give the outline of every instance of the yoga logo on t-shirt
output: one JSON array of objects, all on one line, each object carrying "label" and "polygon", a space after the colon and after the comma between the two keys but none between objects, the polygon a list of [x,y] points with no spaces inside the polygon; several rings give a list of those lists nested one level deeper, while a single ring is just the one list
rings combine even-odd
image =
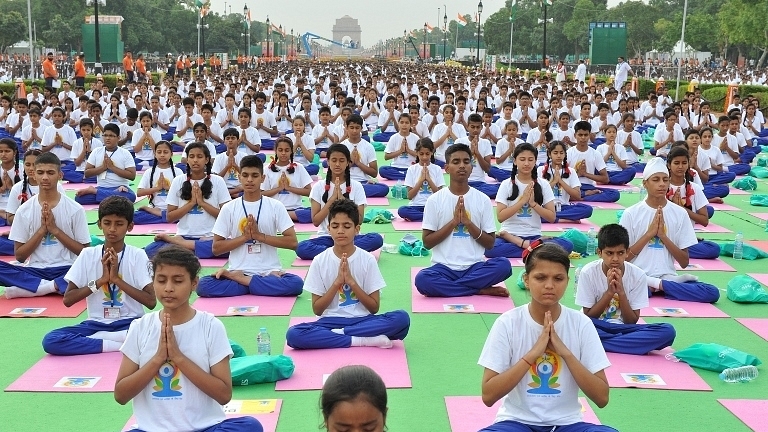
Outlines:
[{"label": "yoga logo on t-shirt", "polygon": [[560,357],[550,350],[546,350],[534,363],[530,368],[531,379],[532,381],[527,385],[532,388],[526,391],[530,394],[543,395],[551,395],[560,394],[561,390],[556,389],[561,385],[557,381],[562,368]]},{"label": "yoga logo on t-shirt", "polygon": [[143,150],[152,150],[149,140],[145,140],[143,146]]},{"label": "yoga logo on t-shirt", "polygon": [[[114,298],[112,298],[112,294],[110,291],[109,284],[105,284],[100,288],[104,296],[102,302],[102,306],[121,307],[125,304],[122,302],[123,296],[123,291],[118,288],[114,294]],[[122,274],[118,274],[118,278],[122,279]]]},{"label": "yoga logo on t-shirt", "polygon": [[152,396],[159,398],[171,398],[180,397],[184,394],[179,391],[182,387],[179,385],[181,372],[170,360],[161,366],[154,378],[154,383]]},{"label": "yoga logo on t-shirt", "polygon": [[[662,242],[658,236],[655,236],[649,241],[648,246],[649,248],[658,249],[663,249],[664,247],[663,243]],[[666,233],[666,224],[663,228],[665,235]],[[650,225],[649,223],[649,227],[650,229]]]},{"label": "yoga logo on t-shirt", "polygon": [[530,205],[526,202],[519,210],[517,216],[521,218],[528,218],[532,217],[532,213]]},{"label": "yoga logo on t-shirt", "polygon": [[101,133],[102,131],[100,127],[99,126],[95,126],[93,130],[93,136],[96,138],[101,138]]},{"label": "yoga logo on t-shirt", "polygon": [[54,235],[48,232],[49,233],[46,233],[42,240],[41,245],[45,246],[49,246],[58,245],[59,243]]},{"label": "yoga logo on t-shirt", "polygon": [[237,170],[233,168],[231,168],[229,172],[229,174],[227,180],[230,180],[235,181],[239,179],[239,176]]},{"label": "yoga logo on t-shirt", "polygon": [[431,194],[431,190],[430,190],[428,181],[424,181],[422,184],[421,188],[419,193],[422,194],[429,195]]},{"label": "yoga logo on t-shirt", "polygon": [[[461,223],[454,228],[452,236],[455,237],[470,237],[470,235],[467,229],[465,224]],[[471,221],[471,215],[469,211],[465,209],[466,214],[466,218]]]},{"label": "yoga logo on t-shirt", "polygon": [[203,211],[201,206],[197,204],[195,204],[188,214],[203,214]]},{"label": "yoga logo on t-shirt", "polygon": [[352,289],[348,284],[344,284],[339,290],[339,307],[344,307],[353,306],[359,303],[359,301]]},{"label": "yoga logo on t-shirt", "polygon": [[618,294],[614,294],[608,306],[601,315],[600,320],[608,320],[615,319],[620,308],[620,302]]}]

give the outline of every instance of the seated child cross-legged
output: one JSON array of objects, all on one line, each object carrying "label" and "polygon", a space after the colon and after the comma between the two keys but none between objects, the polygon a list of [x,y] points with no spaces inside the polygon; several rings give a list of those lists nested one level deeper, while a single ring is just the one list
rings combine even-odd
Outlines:
[{"label": "seated child cross-legged", "polygon": [[52,293],[64,293],[68,284],[63,278],[82,250],[90,245],[90,237],[84,209],[58,189],[58,183],[62,175],[60,161],[54,153],[48,152],[38,156],[35,162],[35,177],[39,185],[39,193],[29,199],[19,207],[14,219],[17,223],[12,224],[9,239],[14,242],[16,260],[24,265],[16,265],[0,261],[0,285],[5,286],[5,294],[6,298],[40,296]]},{"label": "seated child cross-legged", "polygon": [[240,164],[240,181],[243,187],[243,195],[225,204],[220,211],[213,228],[213,253],[218,255],[229,253],[229,270],[221,269],[212,276],[206,276],[201,279],[197,289],[197,294],[202,297],[226,297],[250,294],[268,296],[296,296],[302,293],[302,277],[282,271],[277,248],[295,249],[297,241],[292,221],[283,205],[278,201],[262,194],[261,185],[264,180],[263,163],[257,155],[244,156]]},{"label": "seated child cross-legged", "polygon": [[223,137],[226,148],[225,152],[215,155],[211,153],[214,158],[212,166],[212,172],[224,179],[230,195],[233,199],[242,193],[242,186],[239,180],[239,166],[241,161],[247,154],[238,149],[240,136],[238,130],[234,128],[228,128],[223,133]]},{"label": "seated child cross-legged", "polygon": [[203,143],[191,143],[185,149],[187,160],[187,176],[176,176],[171,183],[167,198],[167,209],[166,218],[169,223],[178,222],[176,235],[162,234],[155,235],[155,241],[144,248],[148,256],[153,257],[159,249],[170,243],[176,244],[194,251],[196,256],[201,259],[214,257],[212,246],[212,228],[223,204],[231,200],[225,182],[221,177],[211,174],[211,157],[208,149]]},{"label": "seated child cross-legged", "polygon": [[130,187],[130,182],[136,178],[136,169],[134,159],[130,152],[117,145],[120,132],[119,128],[115,123],[110,123],[105,126],[102,134],[103,146],[94,148],[88,158],[84,175],[88,177],[97,176],[96,186],[77,190],[75,200],[81,204],[97,204],[109,196],[120,195],[134,202],[137,197]]},{"label": "seated child cross-legged", "polygon": [[490,141],[486,139],[480,138],[480,132],[482,128],[482,117],[478,114],[470,114],[467,123],[467,136],[457,139],[456,143],[466,144],[470,149],[471,153],[471,169],[468,180],[468,184],[472,187],[480,191],[492,199],[495,198],[499,188],[499,184],[490,184],[485,182],[486,174],[491,170],[491,157],[493,154]]},{"label": "seated child cross-legged", "polygon": [[362,118],[358,115],[352,115],[347,118],[346,129],[348,138],[340,143],[349,149],[351,158],[351,167],[350,169],[351,179],[360,183],[364,190],[366,197],[386,197],[389,192],[389,188],[386,184],[367,181],[370,178],[375,179],[378,174],[377,156],[374,148],[372,144],[362,139],[362,130],[364,122]]},{"label": "seated child cross-legged", "polygon": [[263,428],[256,418],[248,416],[227,419],[222,406],[230,402],[233,393],[229,360],[233,355],[225,328],[221,321],[209,313],[195,310],[188,302],[197,284],[201,265],[192,251],[176,246],[170,246],[159,251],[152,262],[153,284],[157,298],[164,308],[160,311],[149,313],[131,323],[125,341],[120,350],[123,354],[115,385],[114,398],[121,406],[133,400],[133,409],[138,431],[262,432]]},{"label": "seated child cross-legged", "polygon": [[677,275],[674,265],[676,261],[682,269],[689,265],[688,248],[697,243],[695,232],[685,210],[667,200],[666,194],[669,189],[669,173],[664,160],[660,158],[653,158],[646,165],[643,175],[643,185],[648,193],[647,199],[628,208],[623,212],[620,223],[629,233],[631,246],[628,250],[628,256],[636,266],[645,270],[650,293],[662,291],[665,297],[673,300],[713,303],[719,299],[720,293],[718,288],[710,284],[699,282],[697,277],[689,274]]},{"label": "seated child cross-legged", "polygon": [[582,421],[582,406],[578,399],[580,390],[601,409],[609,402],[609,385],[604,371],[610,364],[593,325],[585,315],[560,303],[567,286],[570,263],[567,252],[555,244],[540,244],[537,240],[524,259],[525,267],[524,283],[532,301],[504,313],[494,323],[487,338],[478,362],[484,369],[482,380],[482,401],[489,407],[503,400],[494,423],[480,432],[537,432],[541,431],[576,432],[617,432],[609,426],[589,424]]},{"label": "seated child cross-legged", "polygon": [[310,195],[312,184],[312,179],[303,165],[294,161],[294,145],[288,137],[280,137],[275,144],[275,152],[276,156],[264,171],[264,177],[261,187],[264,195],[273,198],[283,204],[292,221],[302,223],[312,223],[311,207],[302,207],[302,197]]},{"label": "seated child cross-legged", "polygon": [[[491,258],[497,257],[516,258],[521,257],[524,250],[529,247],[532,241],[542,238],[541,232],[542,218],[554,223],[556,217],[554,199],[554,195],[550,186],[546,180],[537,178],[537,149],[531,144],[526,143],[516,147],[513,154],[514,162],[511,177],[502,182],[496,200],[497,204],[496,208],[497,218],[501,224],[501,229],[497,235],[493,248],[485,252],[485,256]],[[551,240],[556,242],[570,253],[573,249],[573,244],[566,238],[556,238]]]},{"label": "seated child cross-legged", "polygon": [[328,211],[328,228],[334,245],[314,258],[306,277],[304,288],[312,294],[312,310],[320,318],[314,322],[298,324],[289,328],[286,334],[286,344],[295,349],[346,348],[352,346],[372,346],[391,349],[393,340],[403,340],[408,332],[411,321],[406,311],[400,310],[379,314],[380,302],[380,290],[386,285],[374,256],[354,245],[353,240],[360,230],[361,217],[357,204],[347,198],[334,201]]},{"label": "seated child cross-legged", "polygon": [[[568,165],[567,156],[567,146],[564,142],[555,140],[550,143],[548,149],[548,158],[545,164],[538,168],[538,176],[548,181],[554,196],[556,217],[554,222],[580,223],[581,219],[588,219],[593,213],[592,206],[571,201],[580,201],[582,197],[580,192],[581,184],[575,170]],[[544,218],[543,223],[550,222]]]},{"label": "seated child cross-legged", "polygon": [[[332,203],[340,199],[350,199],[358,205],[360,214],[364,214],[366,199],[363,187],[359,182],[350,179],[350,165],[351,157],[349,149],[343,144],[332,144],[327,150],[328,171],[326,175],[325,183],[318,182],[313,185],[310,194],[312,222],[318,228],[317,237],[308,239],[298,243],[296,253],[299,258],[310,260],[334,244],[328,230],[328,211]],[[354,239],[355,245],[369,252],[379,249],[383,244],[383,237],[376,232],[364,234],[356,234]]]},{"label": "seated child cross-legged", "polygon": [[647,279],[644,271],[633,264],[625,261],[626,255],[629,248],[629,234],[625,228],[617,224],[606,224],[599,230],[597,237],[597,253],[600,258],[585,265],[580,274],[576,294],[576,304],[582,307],[585,314],[591,318],[606,351],[628,354],[643,355],[654,350],[659,350],[672,345],[676,335],[674,327],[667,323],[637,324],[641,309],[648,306]]},{"label": "seated child cross-legged", "polygon": [[568,159],[575,169],[581,183],[581,193],[583,201],[604,202],[615,202],[619,200],[620,196],[619,192],[612,189],[595,187],[596,183],[608,184],[610,179],[607,173],[605,161],[598,151],[589,146],[589,140],[591,128],[591,123],[584,121],[578,121],[574,127],[574,133],[576,141],[576,145],[570,148],[567,153]]},{"label": "seated child cross-legged", "polygon": [[390,166],[383,166],[378,170],[381,177],[392,180],[405,180],[408,168],[417,160],[417,152],[416,148],[419,138],[416,134],[411,132],[412,127],[410,115],[405,113],[400,115],[398,122],[399,133],[392,135],[389,139],[385,151],[385,159],[392,161]]},{"label": "seated child cross-legged", "polygon": [[144,315],[144,307],[153,309],[157,301],[153,290],[148,258],[142,249],[125,244],[125,234],[133,228],[134,204],[121,196],[111,196],[102,201],[99,206],[98,225],[105,237],[105,244],[83,249],[64,278],[69,282],[63,299],[65,306],[69,307],[83,300],[87,303],[88,319],[79,324],[53,330],[44,337],[42,344],[45,351],[53,355],[76,355],[118,351],[133,320]]},{"label": "seated child cross-legged", "polygon": [[141,225],[167,223],[167,199],[169,190],[173,180],[178,175],[182,175],[182,172],[174,166],[172,158],[172,146],[168,141],[162,140],[156,143],[154,150],[155,157],[149,173],[142,176],[138,186],[138,196],[148,196],[149,200],[148,205],[143,206],[134,213],[134,225]]},{"label": "seated child cross-legged", "polygon": [[500,257],[483,260],[483,253],[494,246],[496,228],[491,203],[485,194],[469,186],[468,179],[472,168],[470,147],[464,144],[454,144],[445,151],[446,169],[450,178],[449,187],[444,188],[430,196],[425,204],[422,239],[425,247],[432,250],[432,266],[419,271],[414,282],[417,289],[423,295],[433,297],[453,297],[478,295],[510,296],[507,289],[496,285],[510,277],[512,273],[511,262],[506,258]]},{"label": "seated child cross-legged", "polygon": [[419,140],[416,144],[416,151],[418,159],[418,163],[411,165],[406,172],[404,184],[407,190],[407,196],[410,200],[409,205],[398,207],[398,215],[402,218],[411,221],[423,221],[424,207],[428,198],[434,193],[442,189],[445,185],[442,168],[434,163],[434,155],[435,149],[431,139],[427,137]]},{"label": "seated child cross-legged", "polygon": [[635,178],[636,170],[629,167],[627,154],[624,146],[616,142],[617,130],[616,125],[608,125],[604,131],[606,141],[598,146],[597,150],[603,158],[609,179],[609,184],[614,185],[625,185]]}]

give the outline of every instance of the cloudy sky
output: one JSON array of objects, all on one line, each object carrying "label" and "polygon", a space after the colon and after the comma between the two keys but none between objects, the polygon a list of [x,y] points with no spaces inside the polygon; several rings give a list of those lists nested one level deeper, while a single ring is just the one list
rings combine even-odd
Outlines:
[{"label": "cloudy sky", "polygon": [[[443,7],[447,8],[448,20],[455,19],[459,13],[474,15],[478,6],[476,0],[453,1],[447,0],[361,0],[357,1],[343,0],[281,0],[273,2],[238,0],[226,1],[227,12],[242,14],[243,6],[247,4],[251,11],[251,19],[264,22],[268,15],[271,21],[289,31],[293,27],[295,34],[308,32],[330,38],[332,37],[332,28],[337,18],[347,15],[357,19],[362,29],[362,45],[371,46],[380,40],[401,35],[404,29],[410,30],[423,27],[425,21],[434,26],[442,25]],[[481,20],[499,10],[505,4],[504,0],[483,0],[484,11]],[[212,0],[212,10],[219,13],[225,13],[225,4],[223,0]],[[618,4],[619,0],[608,0],[609,7]],[[266,3],[274,6],[264,7]],[[440,12],[438,21],[438,7]]]}]

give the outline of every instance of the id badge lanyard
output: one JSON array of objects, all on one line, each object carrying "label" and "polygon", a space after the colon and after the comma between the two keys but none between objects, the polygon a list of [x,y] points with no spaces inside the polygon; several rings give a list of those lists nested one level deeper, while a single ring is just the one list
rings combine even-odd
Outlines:
[{"label": "id badge lanyard", "polygon": [[[264,201],[262,196],[259,203],[259,206],[256,218],[256,223],[258,224],[260,217],[260,215]],[[241,198],[241,204],[246,218],[248,218],[249,214],[246,208],[244,202],[245,204],[244,198]],[[253,244],[254,240],[252,239],[247,242],[249,244]]]},{"label": "id badge lanyard", "polygon": [[[119,291],[119,287],[115,284],[108,284],[109,291],[110,295],[110,307],[114,307],[114,304],[117,298],[117,294]],[[118,274],[120,274],[120,269],[125,252],[126,245],[124,245],[123,250],[120,255],[118,266]],[[102,258],[104,254],[104,249],[102,249]]]}]

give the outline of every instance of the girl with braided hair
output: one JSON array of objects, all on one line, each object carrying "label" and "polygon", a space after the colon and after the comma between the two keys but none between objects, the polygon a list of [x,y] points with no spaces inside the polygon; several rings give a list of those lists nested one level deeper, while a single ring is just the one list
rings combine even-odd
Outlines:
[{"label": "girl with braided hair", "polygon": [[15,183],[20,182],[19,171],[19,161],[18,146],[15,140],[11,138],[4,138],[0,140],[0,226],[5,226],[8,218],[6,210],[7,203],[10,196],[10,192]]},{"label": "girl with braided hair", "polygon": [[[581,200],[581,183],[573,168],[569,166],[567,158],[567,146],[564,142],[555,140],[549,144],[546,163],[538,168],[538,175],[549,182],[554,194],[556,215],[554,222],[578,223],[583,219],[587,219],[593,214],[593,208],[587,204],[572,202]],[[550,222],[543,219],[543,223]]]},{"label": "girl with braided hair", "polygon": [[172,180],[178,175],[182,175],[182,171],[175,167],[172,158],[172,146],[168,141],[162,140],[156,143],[154,147],[154,159],[151,170],[148,175],[144,175],[139,183],[137,195],[140,197],[145,196],[149,196],[149,203],[135,212],[133,221],[135,225],[139,225],[167,223],[167,205],[166,201]]},{"label": "girl with braided hair", "polygon": [[275,156],[264,172],[265,179],[262,185],[263,194],[279,201],[284,205],[293,221],[301,223],[312,223],[311,209],[302,207],[302,197],[310,194],[312,180],[303,165],[294,162],[294,149],[292,141],[286,137],[280,137],[275,144]]}]

